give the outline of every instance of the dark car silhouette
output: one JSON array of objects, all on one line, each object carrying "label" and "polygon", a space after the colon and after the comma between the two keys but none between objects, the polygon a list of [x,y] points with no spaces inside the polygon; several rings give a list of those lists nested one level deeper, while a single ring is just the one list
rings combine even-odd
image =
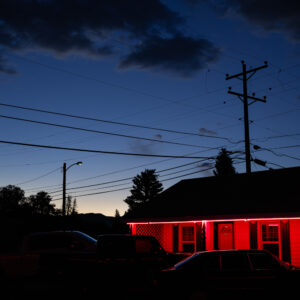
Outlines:
[{"label": "dark car silhouette", "polygon": [[291,265],[281,261],[269,252],[264,250],[217,250],[215,251],[209,251],[199,252],[178,263],[171,268],[166,269],[161,272],[158,281],[159,293],[162,298],[183,299],[258,299],[282,299],[296,291],[296,283],[300,283],[299,270]]}]

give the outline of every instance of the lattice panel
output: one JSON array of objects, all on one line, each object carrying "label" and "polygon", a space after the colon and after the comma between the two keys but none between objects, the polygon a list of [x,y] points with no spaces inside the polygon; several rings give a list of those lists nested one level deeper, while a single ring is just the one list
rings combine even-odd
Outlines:
[{"label": "lattice panel", "polygon": [[137,224],[136,227],[136,234],[139,235],[143,235],[152,236],[156,238],[162,246],[163,242],[163,229],[161,224]]}]

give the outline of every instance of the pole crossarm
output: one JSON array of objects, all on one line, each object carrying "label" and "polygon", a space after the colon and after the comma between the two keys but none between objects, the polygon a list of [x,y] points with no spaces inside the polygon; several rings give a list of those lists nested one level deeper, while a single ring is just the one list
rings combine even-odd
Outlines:
[{"label": "pole crossarm", "polygon": [[[266,103],[266,99],[262,99],[252,96],[247,95],[247,98],[250,99],[257,101],[263,102]],[[228,93],[234,95],[235,95],[239,97],[243,97],[244,95],[242,93],[234,92],[229,90]]]},{"label": "pole crossarm", "polygon": [[[246,74],[250,73],[255,72],[264,68],[267,68],[268,66],[267,62],[265,62],[265,65],[255,68],[251,69],[246,71],[245,74]],[[226,78],[224,79],[228,80],[239,77],[244,75],[244,73],[242,72],[231,76],[228,75],[230,74],[226,74]]]}]

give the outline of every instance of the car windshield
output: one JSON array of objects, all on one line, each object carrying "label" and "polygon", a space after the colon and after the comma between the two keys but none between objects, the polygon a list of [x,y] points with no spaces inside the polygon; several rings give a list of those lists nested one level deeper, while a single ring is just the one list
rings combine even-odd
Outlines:
[{"label": "car windshield", "polygon": [[95,244],[97,243],[97,240],[86,234],[81,232],[76,232],[77,235],[82,238],[86,240],[88,243]]},{"label": "car windshield", "polygon": [[174,267],[175,269],[179,269],[188,264],[192,263],[199,255],[200,254],[195,253],[197,254],[194,254],[184,259],[178,263],[174,265]]}]

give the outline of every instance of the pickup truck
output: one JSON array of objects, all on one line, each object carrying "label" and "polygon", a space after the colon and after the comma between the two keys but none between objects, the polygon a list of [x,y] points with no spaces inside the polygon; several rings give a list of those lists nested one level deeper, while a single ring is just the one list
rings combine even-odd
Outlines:
[{"label": "pickup truck", "polygon": [[[126,291],[151,290],[158,273],[161,270],[172,266],[187,256],[183,254],[176,254],[170,253],[164,250],[155,237],[142,235],[112,234],[108,234],[98,236],[95,258],[86,259],[74,258],[70,257],[67,264],[66,271],[69,275],[65,276],[74,283],[80,277],[80,284],[85,284],[90,290],[101,288],[101,290],[112,290],[116,291],[114,287],[118,286],[119,291]],[[75,274],[85,274],[83,278]]]}]

